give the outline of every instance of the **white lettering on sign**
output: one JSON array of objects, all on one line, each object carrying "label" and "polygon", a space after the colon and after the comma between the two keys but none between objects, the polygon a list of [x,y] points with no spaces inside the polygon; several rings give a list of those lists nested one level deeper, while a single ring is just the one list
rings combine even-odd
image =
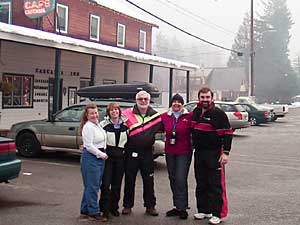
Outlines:
[{"label": "white lettering on sign", "polygon": [[24,5],[25,10],[36,9],[46,8],[50,7],[50,0],[41,0],[39,1],[25,2]]},{"label": "white lettering on sign", "polygon": [[25,10],[25,14],[28,15],[39,14],[44,13],[47,11],[43,8],[41,9],[35,9]]}]

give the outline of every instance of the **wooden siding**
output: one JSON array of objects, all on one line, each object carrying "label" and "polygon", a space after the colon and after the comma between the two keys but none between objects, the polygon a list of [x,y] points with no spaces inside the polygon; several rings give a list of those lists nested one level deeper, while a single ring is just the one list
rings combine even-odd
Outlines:
[{"label": "wooden siding", "polygon": [[105,80],[109,80],[116,81],[116,83],[123,83],[124,79],[124,61],[115,59],[102,57],[97,57],[96,68],[96,80],[95,84],[98,85],[103,84],[104,79]]},{"label": "wooden siding", "polygon": [[131,62],[129,63],[128,72],[128,82],[139,81],[144,82],[148,82],[149,80],[150,66],[145,64],[135,63]]},{"label": "wooden siding", "polygon": [[[54,68],[54,62],[55,52],[53,49],[33,46],[10,42],[2,41],[1,44],[1,58],[2,64],[0,68],[0,76],[4,73],[8,73],[24,75],[34,75],[34,86],[41,86],[48,87],[48,81],[51,74],[35,72],[37,68],[43,69],[46,68]],[[33,108],[11,109],[1,109],[1,115],[0,128],[9,128],[13,123],[35,119],[42,119],[47,118],[48,112],[48,102],[33,102]],[[33,99],[40,98],[49,98],[47,97],[36,97],[35,94],[37,92],[34,88]],[[0,92],[0,108],[2,108],[2,92]],[[43,92],[48,93],[47,89],[43,90],[38,90],[39,92]],[[0,78],[2,81],[2,75]]]}]

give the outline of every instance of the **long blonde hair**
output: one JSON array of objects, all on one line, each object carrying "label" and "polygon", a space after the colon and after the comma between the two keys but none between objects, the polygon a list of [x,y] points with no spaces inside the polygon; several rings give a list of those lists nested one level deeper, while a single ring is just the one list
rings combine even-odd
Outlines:
[{"label": "long blonde hair", "polygon": [[88,120],[87,116],[88,114],[88,110],[91,109],[97,109],[97,105],[95,104],[88,104],[86,105],[81,118],[80,131],[81,134],[82,132],[83,127]]}]

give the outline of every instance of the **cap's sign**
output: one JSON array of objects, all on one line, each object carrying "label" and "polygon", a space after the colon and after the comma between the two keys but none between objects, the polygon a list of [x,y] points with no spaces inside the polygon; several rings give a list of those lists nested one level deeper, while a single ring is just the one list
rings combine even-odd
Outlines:
[{"label": "cap's sign", "polygon": [[24,0],[24,12],[26,16],[32,19],[38,18],[46,15],[53,11],[55,8],[55,0]]}]

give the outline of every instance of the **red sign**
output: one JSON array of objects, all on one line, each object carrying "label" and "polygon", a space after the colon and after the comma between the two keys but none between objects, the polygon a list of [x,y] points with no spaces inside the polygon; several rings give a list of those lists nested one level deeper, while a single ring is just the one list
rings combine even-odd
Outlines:
[{"label": "red sign", "polygon": [[55,8],[55,0],[24,0],[24,11],[25,15],[32,19],[38,18],[46,15],[53,11]]}]

